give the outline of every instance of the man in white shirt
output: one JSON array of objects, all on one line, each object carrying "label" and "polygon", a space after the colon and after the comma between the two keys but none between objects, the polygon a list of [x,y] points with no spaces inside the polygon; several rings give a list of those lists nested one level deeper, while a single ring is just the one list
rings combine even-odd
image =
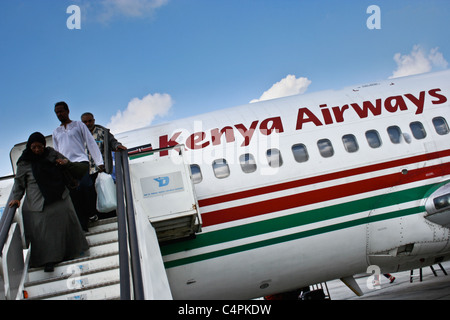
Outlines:
[{"label": "man in white shirt", "polygon": [[77,163],[77,167],[82,169],[78,177],[80,179],[78,188],[71,190],[71,194],[72,200],[82,227],[86,231],[88,231],[88,220],[91,216],[95,216],[96,212],[88,212],[91,210],[85,205],[88,199],[94,196],[88,187],[91,187],[92,181],[89,177],[89,158],[85,151],[86,146],[100,172],[104,171],[104,165],[103,158],[98,146],[88,128],[81,121],[72,121],[69,116],[70,111],[66,102],[56,102],[54,111],[57,117],[60,121],[61,125],[55,129],[52,136],[54,149],[61,153],[73,163]]}]

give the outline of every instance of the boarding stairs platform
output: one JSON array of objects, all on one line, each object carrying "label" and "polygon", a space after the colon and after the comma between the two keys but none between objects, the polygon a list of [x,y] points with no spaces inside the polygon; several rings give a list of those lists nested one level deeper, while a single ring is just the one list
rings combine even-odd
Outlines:
[{"label": "boarding stairs platform", "polygon": [[[5,199],[0,190],[0,206],[3,210],[0,223],[0,300],[111,300],[115,299],[128,300],[162,300],[173,299],[160,250],[160,243],[194,237],[197,232],[201,232],[201,220],[195,195],[189,166],[183,159],[184,146],[180,145],[164,149],[152,150],[137,148],[128,152],[116,152],[117,217],[101,220],[91,224],[86,237],[91,249],[76,259],[56,264],[53,272],[44,272],[44,268],[28,268],[28,255],[33,246],[25,247],[23,227],[21,220],[21,208],[8,208]],[[165,152],[168,156],[161,156],[161,152]]]}]

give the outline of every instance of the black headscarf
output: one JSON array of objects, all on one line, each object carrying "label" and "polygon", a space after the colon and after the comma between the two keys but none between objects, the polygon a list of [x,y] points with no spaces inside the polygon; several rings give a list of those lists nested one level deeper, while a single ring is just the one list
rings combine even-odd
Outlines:
[{"label": "black headscarf", "polygon": [[[30,162],[32,167],[32,173],[45,200],[45,204],[50,204],[63,198],[62,195],[65,189],[65,186],[62,173],[59,167],[57,167],[56,162],[49,155],[52,149],[46,146],[46,141],[44,136],[40,132],[36,132],[31,134],[27,142],[26,148],[23,152],[17,163],[24,161]],[[38,141],[44,145],[44,151],[40,156],[33,153],[31,149],[31,144]]]}]

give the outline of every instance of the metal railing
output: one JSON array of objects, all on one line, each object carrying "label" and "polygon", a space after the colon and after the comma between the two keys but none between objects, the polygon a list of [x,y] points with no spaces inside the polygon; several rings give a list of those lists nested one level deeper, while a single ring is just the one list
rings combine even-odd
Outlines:
[{"label": "metal railing", "polygon": [[20,235],[20,231],[17,231],[19,227],[15,220],[16,213],[18,206],[9,207],[9,202],[13,199],[11,190],[11,192],[0,220],[0,265],[0,300],[12,300],[16,299],[21,287],[25,266],[23,260],[23,242]]},{"label": "metal railing", "polygon": [[[117,209],[118,225],[119,251],[120,279],[120,294],[122,300],[144,300],[144,293],[137,236],[132,195],[127,151],[115,152],[116,172]],[[17,210],[17,206],[10,208],[8,205],[12,198],[12,191],[0,220],[0,259],[3,254],[3,249],[6,243]]]},{"label": "metal railing", "polygon": [[12,199],[12,191],[11,193],[5,207],[5,209],[2,216],[0,220],[0,257],[2,257],[3,253],[3,249],[5,244],[8,237],[9,231],[13,222],[17,208],[19,207],[15,206],[11,208],[9,207],[9,203]]},{"label": "metal railing", "polygon": [[[134,208],[131,187],[128,157],[128,151],[117,151],[115,157],[117,200],[118,231],[119,243],[120,286],[121,300],[131,300],[131,287],[133,290],[133,300],[144,300],[144,293],[139,251],[136,229],[136,225],[134,213]],[[132,282],[130,282],[130,273]]]}]

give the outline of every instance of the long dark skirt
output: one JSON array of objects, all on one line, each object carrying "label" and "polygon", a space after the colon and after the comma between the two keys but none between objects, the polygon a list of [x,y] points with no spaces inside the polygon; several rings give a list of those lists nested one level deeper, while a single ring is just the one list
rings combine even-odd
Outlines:
[{"label": "long dark skirt", "polygon": [[31,246],[30,267],[39,267],[49,263],[58,263],[65,260],[76,258],[89,249],[88,243],[82,230],[72,203],[70,197],[66,197],[66,199],[61,200],[52,204],[45,206],[44,210],[39,212],[27,210],[27,208],[23,207],[23,216],[26,240],[31,242]]}]

